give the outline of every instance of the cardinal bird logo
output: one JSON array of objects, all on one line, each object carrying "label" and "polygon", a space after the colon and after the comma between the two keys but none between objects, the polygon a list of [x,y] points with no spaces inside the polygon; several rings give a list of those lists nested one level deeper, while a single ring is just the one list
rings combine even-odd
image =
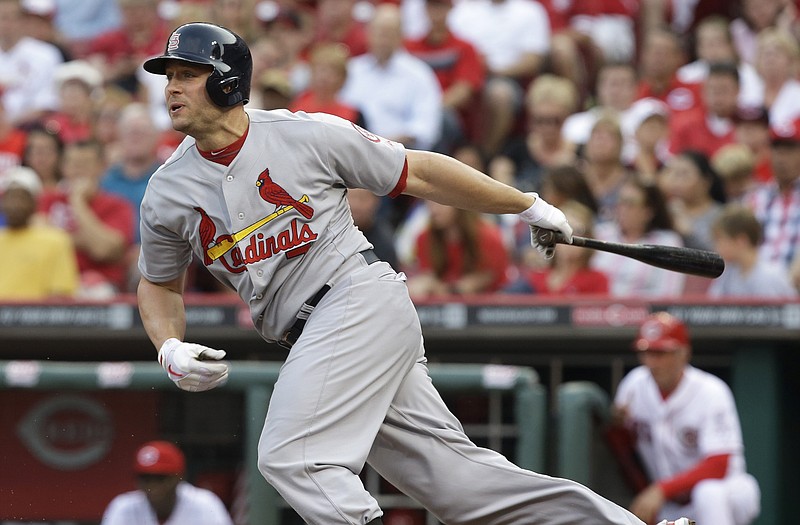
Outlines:
[{"label": "cardinal bird logo", "polygon": [[[198,212],[201,216],[198,233],[202,247],[206,249],[215,244],[216,232],[216,227],[213,221],[203,209],[199,207],[194,207],[194,210]],[[206,266],[210,265],[213,261],[204,250],[204,262]]]},{"label": "cardinal bird logo", "polygon": [[256,185],[259,189],[259,194],[265,201],[275,205],[278,209],[285,206],[291,206],[307,219],[311,219],[314,213],[313,208],[306,204],[294,198],[279,185],[271,179],[268,167],[261,172],[257,180]]}]

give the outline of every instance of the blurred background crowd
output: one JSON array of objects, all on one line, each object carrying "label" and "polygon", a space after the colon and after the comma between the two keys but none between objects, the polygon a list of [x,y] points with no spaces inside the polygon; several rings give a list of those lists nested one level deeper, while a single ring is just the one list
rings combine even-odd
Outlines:
[{"label": "blurred background crowd", "polygon": [[[333,113],[413,149],[428,149],[456,157],[492,177],[540,196],[565,211],[577,234],[613,241],[666,244],[718,251],[726,261],[726,274],[714,281],[659,270],[618,256],[558,245],[554,259],[545,262],[530,246],[528,229],[513,216],[488,217],[406,197],[390,200],[359,189],[348,192],[354,219],[383,258],[407,273],[413,298],[480,293],[546,295],[598,294],[616,297],[666,298],[698,293],[716,297],[792,298],[800,288],[800,19],[796,0],[0,0],[0,247],[0,300],[107,299],[136,290],[139,207],[148,179],[184,137],[171,129],[163,97],[164,77],[146,74],[140,64],[161,52],[171,30],[185,22],[203,20],[229,27],[247,40],[253,52],[254,72],[249,108]],[[221,293],[199,261],[190,268],[190,292]]]}]

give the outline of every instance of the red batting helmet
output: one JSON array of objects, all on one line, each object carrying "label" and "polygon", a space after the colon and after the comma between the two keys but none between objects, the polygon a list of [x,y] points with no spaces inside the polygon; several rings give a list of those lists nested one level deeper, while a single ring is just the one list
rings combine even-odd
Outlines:
[{"label": "red batting helmet", "polygon": [[659,312],[649,316],[641,326],[633,345],[634,349],[638,351],[654,350],[659,351],[673,351],[689,346],[689,338],[688,331],[685,324],[681,320],[666,312]]},{"label": "red batting helmet", "polygon": [[149,59],[143,65],[144,69],[150,73],[164,75],[167,60],[175,60],[212,66],[213,70],[206,83],[206,88],[212,101],[219,106],[226,107],[241,103],[246,104],[249,99],[252,71],[252,58],[249,48],[243,39],[229,29],[209,23],[193,22],[181,26],[174,30],[169,39],[163,55]]}]

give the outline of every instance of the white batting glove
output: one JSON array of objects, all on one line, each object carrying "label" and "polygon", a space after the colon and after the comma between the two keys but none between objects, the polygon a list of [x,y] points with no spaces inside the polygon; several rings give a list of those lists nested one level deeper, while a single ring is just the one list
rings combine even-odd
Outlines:
[{"label": "white batting glove", "polygon": [[158,353],[158,361],[167,372],[169,378],[181,389],[192,392],[205,391],[227,383],[229,367],[226,362],[214,362],[209,360],[219,361],[225,357],[225,351],[214,349],[193,343],[183,342],[175,338],[170,338],[163,343]]},{"label": "white batting glove", "polygon": [[532,192],[527,194],[535,196],[535,201],[529,208],[518,214],[521,220],[529,225],[531,230],[531,243],[545,258],[549,259],[553,257],[555,245],[543,245],[538,242],[536,232],[537,227],[561,232],[567,241],[571,243],[573,231],[562,211],[546,202],[535,193]]}]

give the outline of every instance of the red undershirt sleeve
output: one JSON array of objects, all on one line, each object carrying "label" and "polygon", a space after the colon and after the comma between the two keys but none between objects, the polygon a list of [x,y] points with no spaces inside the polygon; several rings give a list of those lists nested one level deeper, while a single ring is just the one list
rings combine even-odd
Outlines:
[{"label": "red undershirt sleeve", "polygon": [[397,183],[393,190],[389,193],[389,197],[394,198],[398,197],[402,194],[406,187],[408,171],[408,163],[406,158],[404,162],[403,170]]},{"label": "red undershirt sleeve", "polygon": [[721,454],[707,457],[694,467],[675,476],[669,479],[660,481],[659,484],[667,499],[673,499],[679,495],[688,493],[696,484],[705,479],[719,479],[724,477],[727,471],[729,462],[730,454]]}]

